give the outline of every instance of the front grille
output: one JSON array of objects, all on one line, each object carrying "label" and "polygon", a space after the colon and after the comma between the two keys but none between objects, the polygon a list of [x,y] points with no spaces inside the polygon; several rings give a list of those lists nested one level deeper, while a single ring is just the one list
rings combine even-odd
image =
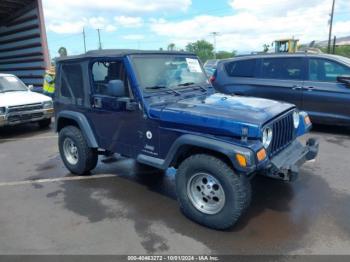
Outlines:
[{"label": "front grille", "polygon": [[33,113],[31,114],[15,115],[13,115],[9,116],[7,120],[11,123],[12,122],[23,121],[27,121],[32,119],[41,118],[43,115],[43,113]]},{"label": "front grille", "polygon": [[27,111],[30,111],[43,109],[43,105],[40,103],[34,103],[36,104],[31,104],[15,106],[12,106],[8,108],[8,113],[15,113]]},{"label": "front grille", "polygon": [[288,146],[294,139],[294,134],[293,113],[291,112],[286,115],[284,115],[276,120],[270,125],[272,128],[273,132],[273,136],[270,147],[269,148],[269,153],[270,157],[275,155]]}]

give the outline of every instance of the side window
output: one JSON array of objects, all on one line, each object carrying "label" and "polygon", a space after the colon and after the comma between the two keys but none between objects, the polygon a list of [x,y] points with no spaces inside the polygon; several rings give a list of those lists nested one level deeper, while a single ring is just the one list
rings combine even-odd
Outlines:
[{"label": "side window", "polygon": [[248,60],[240,60],[231,62],[226,64],[225,67],[227,72],[230,77],[254,77],[255,73],[256,61],[255,59],[250,59]]},{"label": "side window", "polygon": [[82,104],[83,103],[84,93],[84,86],[82,74],[82,69],[80,64],[64,64],[62,65],[61,74],[61,96],[68,98],[75,98],[78,104]]},{"label": "side window", "polygon": [[302,58],[267,58],[262,60],[262,78],[272,79],[295,80],[301,80],[303,77],[303,62]]},{"label": "side window", "polygon": [[111,96],[117,96],[117,94],[114,89],[118,88],[115,80],[121,80],[124,86],[124,90],[123,94],[119,94],[118,96],[128,96],[131,94],[130,89],[129,83],[124,65],[122,61],[106,61],[100,60],[102,61],[97,61],[92,64],[91,70],[93,85],[94,92],[97,94]]},{"label": "side window", "polygon": [[336,62],[329,60],[325,59],[311,58],[309,60],[309,80],[314,81],[336,82],[336,80],[337,76],[344,75],[350,75],[350,68]]},{"label": "side window", "polygon": [[108,74],[108,68],[105,63],[99,62],[97,62],[93,64],[92,73],[93,78],[94,82],[101,82],[105,81],[106,78]]}]

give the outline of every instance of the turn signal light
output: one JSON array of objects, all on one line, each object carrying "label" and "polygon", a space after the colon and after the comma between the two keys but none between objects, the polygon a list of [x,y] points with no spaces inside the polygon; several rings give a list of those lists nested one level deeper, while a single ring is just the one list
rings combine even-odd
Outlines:
[{"label": "turn signal light", "polygon": [[307,116],[305,116],[304,120],[306,125],[311,125],[312,123],[310,118],[307,114]]},{"label": "turn signal light", "polygon": [[266,151],[263,147],[262,149],[257,152],[257,157],[259,161],[263,161],[266,157],[267,156]]},{"label": "turn signal light", "polygon": [[237,161],[241,167],[246,167],[247,165],[247,161],[245,156],[241,154],[237,153],[236,156]]}]

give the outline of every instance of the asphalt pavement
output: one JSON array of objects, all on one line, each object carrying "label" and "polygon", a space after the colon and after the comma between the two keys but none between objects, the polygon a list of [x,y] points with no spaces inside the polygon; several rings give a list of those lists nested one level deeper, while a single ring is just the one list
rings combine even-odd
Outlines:
[{"label": "asphalt pavement", "polygon": [[131,160],[118,157],[101,157],[97,168],[93,172],[91,177],[74,177],[67,171],[59,157],[57,145],[57,135],[51,129],[41,130],[35,125],[26,125],[18,127],[0,129],[0,254],[178,254],[350,254],[350,131],[342,128],[316,127],[310,135],[320,139],[320,154],[316,161],[305,164],[302,169],[298,180],[293,183],[286,183],[258,176],[252,181],[253,189],[253,197],[251,206],[246,213],[232,229],[225,231],[215,231],[196,224],[183,216],[178,208],[174,188],[174,170],[169,170],[164,174],[140,168]]}]

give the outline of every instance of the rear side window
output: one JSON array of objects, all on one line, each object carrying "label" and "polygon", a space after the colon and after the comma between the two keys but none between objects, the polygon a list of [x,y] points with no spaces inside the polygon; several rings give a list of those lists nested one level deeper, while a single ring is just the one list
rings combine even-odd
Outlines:
[{"label": "rear side window", "polygon": [[84,96],[83,82],[82,73],[82,69],[80,64],[64,64],[62,65],[61,74],[61,95],[64,97],[71,98],[75,98],[78,104],[81,104]]},{"label": "rear side window", "polygon": [[314,58],[310,58],[309,61],[309,80],[313,81],[317,81],[336,82],[337,77],[343,75],[350,75],[350,68],[344,65],[337,63],[337,62],[325,59]]},{"label": "rear side window", "polygon": [[225,66],[227,72],[230,77],[254,77],[255,75],[256,61],[255,59],[251,59],[247,60],[240,60],[227,63]]},{"label": "rear side window", "polygon": [[266,58],[262,60],[262,78],[273,79],[296,80],[301,80],[303,77],[303,58]]}]

